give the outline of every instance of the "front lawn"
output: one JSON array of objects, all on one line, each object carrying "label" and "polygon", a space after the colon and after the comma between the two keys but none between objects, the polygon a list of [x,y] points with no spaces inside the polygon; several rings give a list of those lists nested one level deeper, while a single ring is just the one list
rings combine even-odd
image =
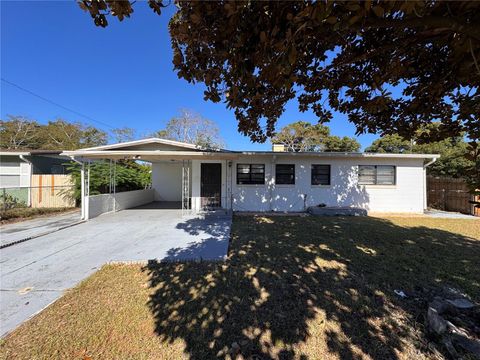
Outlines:
[{"label": "front lawn", "polygon": [[332,218],[285,216],[235,216],[229,259],[224,263],[181,263],[138,265],[112,265],[104,267],[44,311],[9,335],[1,344],[2,358],[41,359],[211,359],[215,358],[276,359],[436,359],[442,356],[428,341],[424,333],[422,312],[411,308],[408,301],[397,297],[393,291],[398,288],[408,293],[448,285],[459,288],[480,301],[480,221],[423,218]]}]

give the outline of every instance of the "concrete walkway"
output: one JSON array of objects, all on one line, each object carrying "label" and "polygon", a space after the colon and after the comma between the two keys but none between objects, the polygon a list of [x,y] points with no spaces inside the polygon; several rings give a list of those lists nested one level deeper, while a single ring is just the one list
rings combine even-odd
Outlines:
[{"label": "concrete walkway", "polygon": [[449,212],[437,210],[426,210],[424,215],[435,218],[457,219],[465,219],[476,220],[480,220],[480,218],[472,215],[464,214],[456,212]]},{"label": "concrete walkway", "polygon": [[14,223],[3,225],[0,226],[0,246],[5,246],[9,244],[39,236],[79,222],[81,219],[80,209],[74,211],[70,211],[66,213],[62,213],[49,216],[44,216],[29,220],[21,221]]},{"label": "concrete walkway", "polygon": [[63,294],[63,291],[74,286],[80,281],[110,261],[130,261],[154,259],[174,261],[188,259],[222,260],[226,257],[232,220],[231,215],[219,214],[183,217],[180,210],[161,210],[152,205],[139,208],[126,210],[113,214],[107,214],[84,223],[0,250],[1,281],[0,302],[0,331],[1,337]]}]

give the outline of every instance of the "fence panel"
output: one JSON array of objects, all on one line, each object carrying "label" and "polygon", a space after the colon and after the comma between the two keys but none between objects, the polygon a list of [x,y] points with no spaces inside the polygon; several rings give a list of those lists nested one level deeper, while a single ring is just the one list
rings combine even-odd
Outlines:
[{"label": "fence panel", "polygon": [[469,192],[467,185],[462,179],[442,177],[427,176],[427,203],[428,207],[446,211],[451,211],[480,216],[480,209],[474,208],[470,201],[473,200],[473,196]]},{"label": "fence panel", "polygon": [[30,204],[32,208],[47,207],[51,208],[58,207],[75,207],[75,200],[73,196],[73,191],[74,183],[71,175],[56,175],[32,175],[31,181],[30,200]]}]

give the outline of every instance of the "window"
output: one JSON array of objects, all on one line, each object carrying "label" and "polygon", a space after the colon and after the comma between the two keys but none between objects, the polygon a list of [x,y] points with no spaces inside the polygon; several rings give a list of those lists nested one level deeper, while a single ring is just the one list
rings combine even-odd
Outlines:
[{"label": "window", "polygon": [[265,164],[237,164],[237,184],[265,184]]},{"label": "window", "polygon": [[277,164],[276,166],[275,179],[275,183],[280,185],[287,184],[295,184],[295,165],[293,164]]},{"label": "window", "polygon": [[330,165],[312,165],[311,168],[311,185],[330,185]]},{"label": "window", "polygon": [[379,165],[375,166],[371,165],[359,165],[359,184],[368,185],[395,185],[395,166]]},{"label": "window", "polygon": [[20,175],[9,175],[1,174],[0,177],[0,187],[2,188],[15,187],[19,187],[20,185]]}]

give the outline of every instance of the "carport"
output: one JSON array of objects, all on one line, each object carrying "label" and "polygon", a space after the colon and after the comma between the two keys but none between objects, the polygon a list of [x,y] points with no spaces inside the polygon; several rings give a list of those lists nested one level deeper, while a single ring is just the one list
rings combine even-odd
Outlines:
[{"label": "carport", "polygon": [[[232,206],[231,194],[232,160],[238,155],[234,152],[201,149],[195,145],[157,138],[151,138],[142,140],[65,152],[62,154],[68,156],[73,160],[81,164],[82,192],[82,218],[88,220],[105,213],[133,208],[155,202],[151,209],[164,210],[168,208],[181,210],[179,215],[184,216],[190,215],[208,210],[229,210]],[[123,159],[149,162],[152,166],[152,183],[149,189],[121,192],[116,191],[116,182],[115,165],[117,161]],[[89,192],[90,184],[90,162],[100,160],[109,161],[111,166],[110,177],[110,193],[91,196]]]}]

